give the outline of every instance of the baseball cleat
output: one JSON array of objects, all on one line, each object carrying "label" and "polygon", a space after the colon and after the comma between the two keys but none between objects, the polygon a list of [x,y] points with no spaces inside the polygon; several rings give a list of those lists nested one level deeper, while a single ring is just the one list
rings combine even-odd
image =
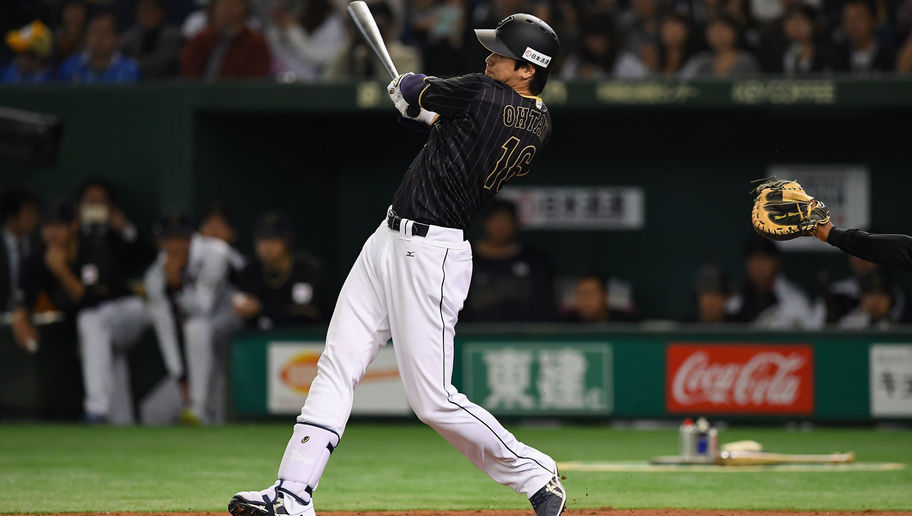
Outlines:
[{"label": "baseball cleat", "polygon": [[531,503],[535,512],[536,516],[558,516],[563,513],[566,506],[566,491],[559,478],[556,476],[530,498]]},{"label": "baseball cleat", "polygon": [[228,512],[234,516],[276,516],[280,515],[295,516],[316,516],[312,501],[308,502],[283,486],[283,481],[279,480],[274,485],[262,491],[239,492],[228,502]]}]

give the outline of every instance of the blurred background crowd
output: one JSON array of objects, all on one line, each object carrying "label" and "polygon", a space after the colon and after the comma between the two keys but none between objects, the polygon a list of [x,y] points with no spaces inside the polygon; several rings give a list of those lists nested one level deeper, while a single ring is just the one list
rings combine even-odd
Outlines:
[{"label": "blurred background crowd", "polygon": [[[795,76],[814,74],[887,74],[912,72],[912,0],[371,0],[371,6],[398,69],[444,76],[480,71],[485,53],[475,40],[472,28],[492,28],[509,13],[530,12],[549,22],[558,33],[563,47],[551,74],[562,79],[738,77],[765,73]],[[385,74],[353,30],[344,11],[345,1],[336,0],[12,0],[0,3],[0,32],[6,36],[0,56],[3,83],[125,83],[183,77],[212,81],[231,78],[270,77],[283,83],[383,78]]]}]

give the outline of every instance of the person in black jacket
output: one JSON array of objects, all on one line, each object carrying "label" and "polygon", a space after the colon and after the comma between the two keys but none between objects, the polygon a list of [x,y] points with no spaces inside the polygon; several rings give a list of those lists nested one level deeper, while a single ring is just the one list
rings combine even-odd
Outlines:
[{"label": "person in black jacket", "polygon": [[256,260],[249,264],[240,275],[238,282],[239,292],[235,294],[232,301],[236,314],[250,324],[263,329],[269,329],[278,326],[302,325],[325,321],[327,313],[327,295],[323,280],[324,274],[321,265],[314,257],[302,252],[293,252],[294,233],[290,222],[284,215],[276,212],[268,212],[261,217],[255,232]]},{"label": "person in black jacket", "polygon": [[20,271],[35,245],[33,235],[38,223],[38,198],[29,190],[19,187],[14,187],[5,191],[0,198],[0,216],[2,220],[3,227],[2,231],[3,243],[0,247],[0,311],[12,311],[16,305],[20,288]]}]

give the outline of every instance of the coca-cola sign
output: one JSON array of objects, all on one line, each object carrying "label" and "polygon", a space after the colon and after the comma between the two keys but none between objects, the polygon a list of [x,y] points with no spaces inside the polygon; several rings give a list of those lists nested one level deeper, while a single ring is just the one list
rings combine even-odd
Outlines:
[{"label": "coca-cola sign", "polygon": [[798,414],[811,414],[814,404],[813,351],[810,346],[800,345],[697,344],[668,344],[666,351],[666,404],[669,412],[676,413]]}]

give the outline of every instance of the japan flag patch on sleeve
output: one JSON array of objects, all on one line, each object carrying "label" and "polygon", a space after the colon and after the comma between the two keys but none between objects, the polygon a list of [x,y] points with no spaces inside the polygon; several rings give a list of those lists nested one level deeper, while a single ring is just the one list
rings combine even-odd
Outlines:
[{"label": "japan flag patch on sleeve", "polygon": [[523,58],[534,63],[540,67],[547,68],[552,58],[549,56],[539,52],[527,46],[523,54]]}]

